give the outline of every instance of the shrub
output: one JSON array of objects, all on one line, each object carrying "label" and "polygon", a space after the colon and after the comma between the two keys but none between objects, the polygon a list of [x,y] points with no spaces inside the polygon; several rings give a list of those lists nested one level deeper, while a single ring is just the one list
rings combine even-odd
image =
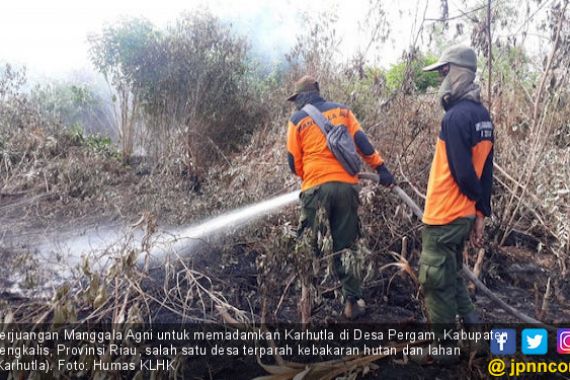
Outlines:
[{"label": "shrub", "polygon": [[87,133],[103,133],[109,135],[113,135],[114,129],[114,122],[112,113],[102,97],[93,85],[85,83],[64,82],[60,81],[54,81],[49,83],[35,86],[32,90],[30,96],[30,101],[35,104],[43,115],[67,127],[78,125]]},{"label": "shrub", "polygon": [[425,93],[428,88],[432,87],[436,87],[439,85],[438,74],[437,72],[426,72],[422,71],[422,68],[436,62],[437,58],[432,55],[420,56],[416,59],[415,59],[410,62],[401,62],[391,67],[386,74],[386,82],[388,90],[393,92],[402,89],[409,64],[409,74],[415,90],[421,93]]},{"label": "shrub", "polygon": [[[122,96],[121,109],[125,125],[123,139],[132,138],[135,126],[142,135],[144,150],[152,155],[159,162],[172,158],[184,160],[190,170],[200,172],[247,140],[251,133],[261,122],[263,110],[259,105],[259,97],[252,89],[255,73],[248,60],[248,46],[245,39],[234,34],[231,29],[209,14],[184,15],[170,28],[160,31],[144,20],[136,19],[124,22],[118,26],[106,28],[101,35],[92,37],[92,59],[100,71],[112,77],[111,81]],[[128,157],[132,148],[123,143],[123,149]]]}]

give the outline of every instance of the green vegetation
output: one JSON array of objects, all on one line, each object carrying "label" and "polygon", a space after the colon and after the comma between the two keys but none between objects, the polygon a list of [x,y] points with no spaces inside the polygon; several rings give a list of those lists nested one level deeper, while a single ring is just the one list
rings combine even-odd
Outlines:
[{"label": "green vegetation", "polygon": [[260,106],[260,94],[253,91],[260,81],[248,57],[248,48],[245,39],[234,34],[231,29],[212,16],[204,14],[182,16],[171,28],[158,31],[147,21],[139,19],[124,20],[121,24],[108,27],[100,34],[91,37],[91,56],[96,68],[106,76],[115,88],[119,101],[122,116],[120,128],[123,138],[123,154],[127,157],[132,154],[135,139],[137,123],[142,124],[147,135],[138,142],[155,158],[174,155],[187,157],[186,164],[191,171],[203,171],[213,162],[249,140],[253,131],[261,125],[263,110]]},{"label": "green vegetation", "polygon": [[114,144],[109,136],[105,136],[98,134],[91,134],[85,135],[83,128],[80,124],[75,124],[68,128],[66,132],[70,139],[72,144],[75,144],[79,146],[84,146],[95,153],[108,157],[112,157],[118,159],[120,156],[120,152]]},{"label": "green vegetation", "polygon": [[37,107],[43,116],[63,125],[63,127],[69,128],[79,126],[85,133],[103,133],[110,134],[113,130],[113,117],[107,108],[105,99],[96,90],[92,84],[55,81],[47,84],[37,85],[31,90],[30,97],[30,101]]},{"label": "green vegetation", "polygon": [[414,90],[421,93],[425,93],[428,88],[437,88],[440,82],[437,72],[423,72],[422,68],[436,62],[438,57],[431,55],[425,56],[421,55],[410,62],[404,61],[392,66],[386,73],[386,83],[388,90],[393,92],[396,91],[401,90],[406,82],[406,78],[410,78],[413,85]]}]

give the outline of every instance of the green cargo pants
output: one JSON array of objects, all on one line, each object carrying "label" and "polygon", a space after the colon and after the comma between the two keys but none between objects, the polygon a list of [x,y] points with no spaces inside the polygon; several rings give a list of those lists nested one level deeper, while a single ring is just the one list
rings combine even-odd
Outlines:
[{"label": "green cargo pants", "polygon": [[[302,192],[300,196],[302,204],[302,208],[299,228],[297,233],[298,239],[298,246],[309,246],[314,257],[321,257],[323,247],[322,241],[329,227],[332,238],[332,250],[336,253],[333,257],[333,268],[342,285],[342,290],[344,297],[353,297],[357,299],[362,297],[360,274],[356,268],[347,264],[347,259],[343,260],[343,255],[346,256],[348,252],[338,253],[343,250],[352,251],[353,254],[357,252],[358,239],[360,235],[360,224],[358,216],[359,198],[359,186],[340,182],[330,182],[312,188]],[[299,254],[306,254],[306,252],[299,252]]]},{"label": "green cargo pants", "polygon": [[470,297],[463,279],[459,272],[462,268],[464,245],[469,236],[474,220],[470,218],[460,218],[446,225],[437,226],[425,225],[422,234],[422,252],[420,258],[419,281],[422,286],[427,310],[432,324],[448,324],[455,323],[456,314],[465,315],[474,310]]}]

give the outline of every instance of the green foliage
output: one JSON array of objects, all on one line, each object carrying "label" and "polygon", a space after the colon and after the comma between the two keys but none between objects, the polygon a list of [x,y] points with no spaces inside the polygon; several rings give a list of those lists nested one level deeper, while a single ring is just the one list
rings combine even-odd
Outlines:
[{"label": "green foliage", "polygon": [[259,96],[269,96],[274,95],[283,89],[283,84],[286,80],[287,68],[283,63],[273,63],[270,65],[265,65],[261,62],[257,60],[248,59],[247,62],[248,67],[254,68],[252,70],[248,70],[247,79],[249,86],[250,92]]},{"label": "green foliage", "polygon": [[85,140],[85,145],[90,148],[94,152],[103,154],[109,157],[113,157],[119,159],[120,155],[119,153],[113,144],[110,138],[106,136],[94,135],[89,135]]},{"label": "green foliage", "polygon": [[389,91],[396,91],[402,88],[409,64],[409,70],[407,75],[410,75],[415,88],[419,92],[424,93],[430,87],[436,87],[439,85],[438,74],[437,72],[423,72],[422,68],[428,65],[435,63],[437,60],[435,56],[429,55],[425,56],[421,56],[408,63],[404,61],[392,66],[386,73],[386,84]]},{"label": "green foliage", "polygon": [[89,40],[91,44],[90,53],[92,62],[98,71],[104,74],[106,79],[115,87],[116,94],[113,95],[113,103],[118,98],[116,105],[120,115],[117,125],[121,139],[122,152],[125,159],[131,155],[134,149],[135,131],[135,124],[139,116],[140,89],[154,83],[149,75],[149,67],[156,71],[161,65],[155,60],[160,58],[153,48],[160,37],[150,22],[141,18],[124,19],[117,24],[105,28],[101,34],[89,36]]},{"label": "green foliage", "polygon": [[70,84],[59,82],[53,82],[46,85],[38,85],[32,89],[30,100],[36,104],[45,115],[51,117],[55,120],[61,121],[64,125],[69,126],[83,122],[85,116],[92,113],[100,105],[100,100],[92,89],[85,84]]},{"label": "green foliage", "polygon": [[110,137],[97,134],[89,134],[85,137],[83,129],[80,124],[75,124],[67,129],[66,133],[72,144],[86,147],[93,152],[108,157],[119,159],[121,154],[119,152],[113,143]]},{"label": "green foliage", "polygon": [[252,91],[257,75],[248,58],[248,45],[244,39],[234,34],[230,28],[209,14],[183,15],[170,29],[158,31],[148,21],[139,19],[124,20],[117,26],[108,27],[99,35],[91,37],[91,58],[98,70],[108,76],[123,100],[131,94],[130,100],[121,104],[121,112],[125,114],[129,106],[133,112],[140,104],[145,127],[151,135],[145,147],[150,154],[162,157],[185,149],[194,165],[203,166],[246,141],[255,127],[260,123],[258,116],[262,110],[258,105],[259,95]]},{"label": "green foliage", "polygon": [[81,145],[84,141],[83,130],[80,124],[74,124],[74,125],[70,127],[67,131],[67,133],[72,143],[73,143],[77,145]]},{"label": "green foliage", "polygon": [[[533,84],[537,81],[538,73],[529,71],[529,66],[531,61],[523,49],[519,47],[494,46],[493,73],[496,77],[500,78],[502,82],[506,84],[516,82],[524,84],[527,89],[531,90]],[[480,72],[488,68],[484,66],[479,68]],[[481,62],[479,63],[485,65],[487,62]]]},{"label": "green foliage", "polygon": [[144,78],[141,74],[141,68],[147,65],[150,58],[147,54],[154,40],[159,37],[153,26],[148,20],[141,18],[122,19],[119,23],[105,27],[101,34],[91,35],[89,41],[91,45],[90,52],[91,60],[95,67],[117,86],[128,86],[136,83],[140,85]]}]

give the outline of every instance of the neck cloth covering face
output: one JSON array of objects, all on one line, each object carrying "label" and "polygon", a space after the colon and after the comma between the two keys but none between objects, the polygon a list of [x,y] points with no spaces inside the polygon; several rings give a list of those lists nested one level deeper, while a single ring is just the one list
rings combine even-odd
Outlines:
[{"label": "neck cloth covering face", "polygon": [[315,101],[322,100],[322,99],[319,92],[315,90],[311,90],[313,91],[308,91],[299,93],[295,99],[294,102],[295,106],[297,110],[301,110],[307,103],[311,103]]},{"label": "neck cloth covering face", "polygon": [[445,110],[449,109],[453,104],[460,100],[467,99],[475,102],[480,103],[480,86],[474,83],[475,73],[471,69],[451,64],[448,73],[441,84],[438,94],[442,105]]}]

